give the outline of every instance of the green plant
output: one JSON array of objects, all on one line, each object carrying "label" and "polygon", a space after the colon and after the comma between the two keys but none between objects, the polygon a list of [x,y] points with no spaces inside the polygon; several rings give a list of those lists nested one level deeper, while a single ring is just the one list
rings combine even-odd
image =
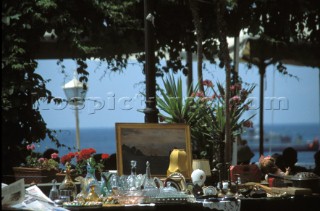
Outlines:
[{"label": "green plant", "polygon": [[[192,93],[191,97],[184,97],[182,89],[182,81],[180,77],[176,82],[173,75],[169,75],[166,79],[163,79],[164,89],[158,88],[157,102],[157,106],[160,112],[159,115],[160,122],[175,123],[185,123],[190,125],[193,153],[193,157],[211,158],[219,149],[219,145],[225,140],[225,90],[221,83],[217,83],[217,89],[210,80],[204,80],[201,84],[205,87],[204,92],[200,91],[198,84],[194,89],[188,91],[187,93]],[[242,88],[242,84],[238,83],[231,86],[230,89],[231,93],[230,100],[230,121],[232,136],[234,137],[242,133],[244,127],[252,127],[251,119],[254,115],[247,118],[242,117],[244,113],[248,110],[251,102],[248,98],[249,94],[253,91],[255,85],[250,85],[246,88]]]},{"label": "green plant", "polygon": [[58,154],[57,153],[53,153],[51,154],[51,158],[49,159],[41,157],[39,153],[35,153],[33,150],[35,149],[35,145],[33,144],[29,144],[31,145],[27,145],[27,150],[31,152],[26,158],[26,163],[23,165],[22,166],[33,168],[38,168],[48,170],[48,171],[53,170],[58,170],[59,168],[59,162],[58,162],[54,159],[58,158]]},{"label": "green plant", "polygon": [[[210,107],[202,100],[195,100],[195,96],[189,97],[185,97],[183,93],[182,82],[181,78],[178,78],[177,83],[175,80],[173,75],[169,75],[166,79],[162,78],[164,86],[164,90],[158,87],[157,100],[157,106],[160,112],[159,114],[159,118],[161,122],[173,123],[185,123],[190,125],[191,133],[192,145],[194,157],[207,157],[208,153],[206,153],[210,148],[210,144],[208,141],[211,137],[210,125],[212,125],[211,121],[212,119],[210,113]],[[197,87],[187,92],[189,93],[195,93],[199,86],[195,86]]]}]

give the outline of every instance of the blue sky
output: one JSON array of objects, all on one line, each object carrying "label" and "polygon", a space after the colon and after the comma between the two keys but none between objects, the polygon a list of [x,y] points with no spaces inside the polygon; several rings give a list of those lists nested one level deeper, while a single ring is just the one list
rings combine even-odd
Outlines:
[{"label": "blue sky", "polygon": [[[128,68],[121,73],[114,73],[107,69],[106,64],[93,60],[88,60],[89,70],[90,73],[88,86],[89,86],[84,106],[79,112],[80,128],[113,127],[116,122],[144,122],[144,114],[137,110],[142,109],[146,106],[140,93],[144,89],[144,83],[145,77],[142,73],[142,66],[132,60],[128,66]],[[283,75],[277,72],[275,66],[270,65],[267,69],[265,80],[265,100],[264,123],[268,124],[319,123],[319,109],[320,105],[319,100],[319,70],[315,68],[292,66],[287,66],[287,71],[291,74],[297,76],[299,79]],[[52,79],[47,85],[47,87],[55,97],[65,98],[62,86],[72,79],[76,63],[72,60],[65,60],[64,63],[68,77],[65,77],[60,71],[60,67],[56,64],[56,60],[39,60],[37,72],[41,74],[44,79]],[[75,127],[75,113],[71,106],[48,104],[41,103],[40,106],[41,113],[49,128],[59,129]],[[257,113],[253,120],[256,126],[259,121],[259,70],[254,66],[249,70],[245,64],[240,64],[240,75],[244,82],[252,83],[256,83],[257,85],[251,97],[254,99],[253,109],[249,111],[250,114]],[[204,70],[204,79],[209,79],[213,81],[225,82],[225,74],[217,65],[207,64],[206,66],[208,70]],[[271,97],[277,99],[278,104],[272,109],[270,105],[270,101]],[[194,72],[196,68],[196,63],[194,63]]]}]

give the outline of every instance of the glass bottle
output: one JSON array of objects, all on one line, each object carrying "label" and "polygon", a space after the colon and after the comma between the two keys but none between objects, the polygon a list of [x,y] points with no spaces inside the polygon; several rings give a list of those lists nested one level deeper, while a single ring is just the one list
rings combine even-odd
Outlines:
[{"label": "glass bottle", "polygon": [[137,181],[136,182],[137,178],[136,171],[136,166],[137,162],[135,160],[131,160],[131,173],[128,177],[127,181],[129,190],[136,190],[138,189],[136,185]]},{"label": "glass bottle", "polygon": [[59,188],[60,193],[62,189],[63,190],[71,190],[72,194],[70,198],[70,201],[72,201],[76,198],[77,192],[77,188],[75,184],[72,179],[70,174],[71,174],[70,170],[71,166],[69,162],[67,162],[66,165],[66,175],[63,181],[60,185]]},{"label": "glass bottle", "polygon": [[151,175],[150,164],[148,160],[146,163],[146,172],[143,183],[142,188],[144,189],[146,197],[147,196],[154,197],[159,193],[159,189],[158,189],[154,180]]},{"label": "glass bottle", "polygon": [[156,188],[156,185],[151,175],[150,166],[150,164],[148,160],[146,163],[146,172],[143,184],[143,188],[145,189]]},{"label": "glass bottle", "polygon": [[92,157],[88,159],[87,164],[87,173],[85,178],[84,179],[84,189],[85,195],[89,194],[90,192],[91,186],[95,186],[94,190],[96,194],[100,195],[101,193],[101,188],[100,184],[96,178],[95,175],[95,168],[90,164],[92,163],[94,158],[92,158]]},{"label": "glass bottle", "polygon": [[101,175],[101,193],[105,196],[107,196],[111,194],[113,189],[116,188],[118,188],[119,184],[118,183],[118,178],[117,173],[113,171],[108,171],[110,172],[102,172]]},{"label": "glass bottle", "polygon": [[49,198],[53,201],[57,199],[59,199],[60,195],[59,196],[59,191],[56,186],[57,181],[55,180],[57,179],[53,179],[52,182],[52,187],[49,194]]}]

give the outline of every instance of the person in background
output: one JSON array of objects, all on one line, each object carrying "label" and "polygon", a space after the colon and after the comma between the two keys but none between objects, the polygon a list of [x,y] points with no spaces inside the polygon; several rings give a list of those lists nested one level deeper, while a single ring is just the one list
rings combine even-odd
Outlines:
[{"label": "person in background", "polygon": [[320,176],[320,150],[318,150],[314,155],[315,165],[315,169],[314,167],[313,173],[318,174],[316,175]]},{"label": "person in background", "polygon": [[270,156],[273,158],[274,158],[276,166],[279,167],[284,173],[286,170],[286,169],[284,165],[283,157],[282,155],[278,153],[275,153]]},{"label": "person in background", "polygon": [[239,136],[237,141],[238,145],[237,152],[237,165],[231,166],[230,169],[231,180],[235,182],[245,183],[248,182],[260,182],[261,180],[261,172],[258,165],[251,163],[251,159],[253,158],[254,154],[250,148],[247,143],[247,140],[242,140],[240,136]]},{"label": "person in background", "polygon": [[276,164],[276,161],[274,157],[270,156],[266,156],[261,155],[261,156],[259,159],[259,163],[261,171],[263,175],[263,178],[268,182],[270,187],[281,187],[285,186],[285,184],[283,180],[281,179],[269,177],[268,173],[269,174],[272,174],[276,176],[280,176],[282,177],[290,174],[290,167],[287,168],[286,171],[282,171]]},{"label": "person in background", "polygon": [[59,157],[55,158],[53,158],[50,156],[54,153],[55,153],[59,154],[59,151],[55,149],[51,148],[49,148],[43,152],[43,158],[50,159],[52,159],[58,162],[59,163],[60,163],[60,159]]},{"label": "person in background", "polygon": [[250,164],[250,162],[254,154],[251,150],[247,143],[247,140],[240,140],[240,142],[238,146],[237,159],[237,164],[239,165],[244,164],[242,165],[246,165]]},{"label": "person in background", "polygon": [[297,156],[297,152],[294,148],[290,147],[288,147],[284,149],[282,153],[284,165],[285,168],[290,168],[290,175],[294,175],[297,173],[302,172],[306,172],[308,171],[307,168],[300,166],[296,165],[297,161],[298,161]]}]

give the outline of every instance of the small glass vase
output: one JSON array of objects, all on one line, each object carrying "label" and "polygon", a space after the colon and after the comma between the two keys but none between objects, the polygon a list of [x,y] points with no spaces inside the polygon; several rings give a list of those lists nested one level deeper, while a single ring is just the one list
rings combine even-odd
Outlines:
[{"label": "small glass vase", "polygon": [[97,179],[96,180],[95,173],[95,168],[90,165],[90,159],[94,159],[92,158],[90,158],[87,163],[87,173],[85,178],[84,179],[83,185],[82,189],[84,192],[85,197],[89,194],[92,186],[94,186],[94,190],[97,195],[100,196],[101,192],[101,186]]}]

